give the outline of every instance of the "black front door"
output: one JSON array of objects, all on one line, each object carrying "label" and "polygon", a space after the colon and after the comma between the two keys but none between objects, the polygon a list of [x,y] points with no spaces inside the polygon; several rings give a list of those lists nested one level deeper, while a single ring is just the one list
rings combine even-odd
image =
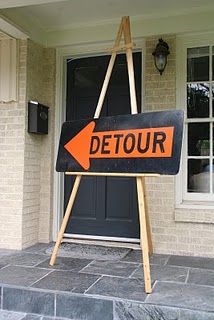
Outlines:
[{"label": "black front door", "polygon": [[[73,234],[79,234],[112,237],[139,238],[139,228],[137,203],[136,182],[134,178],[120,177],[83,177],[78,192],[72,212],[72,216],[67,226],[66,233]],[[99,96],[105,75],[109,60],[109,56],[101,56],[97,57],[84,58],[67,61],[67,94],[66,117],[66,121],[88,118],[93,118]],[[131,113],[127,65],[125,55],[118,55],[117,57],[101,114],[101,116],[107,116]],[[134,53],[134,64],[138,105],[140,109],[141,103],[141,53]],[[66,207],[74,180],[74,178],[66,176],[65,181],[65,185],[64,202]]]}]

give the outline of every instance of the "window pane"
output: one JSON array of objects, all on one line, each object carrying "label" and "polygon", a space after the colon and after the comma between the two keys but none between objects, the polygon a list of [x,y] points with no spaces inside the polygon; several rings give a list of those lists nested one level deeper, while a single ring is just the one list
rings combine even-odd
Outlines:
[{"label": "window pane", "polygon": [[209,90],[209,84],[207,83],[202,83],[198,84],[188,84],[187,87],[187,114],[188,118],[200,118],[209,117],[209,95],[210,97]]},{"label": "window pane", "polygon": [[208,81],[209,79],[209,47],[200,47],[198,48],[191,48],[187,50],[187,80],[188,82],[197,81]]},{"label": "window pane", "polygon": [[101,80],[99,69],[99,66],[89,66],[85,67],[79,67],[75,68],[74,73],[74,81],[75,81],[74,85],[76,89],[82,89],[86,87],[97,87],[97,84],[101,83],[102,78]]},{"label": "window pane", "polygon": [[214,80],[214,45],[212,48],[212,80]]},{"label": "window pane", "polygon": [[191,156],[209,156],[210,154],[210,127],[209,123],[190,123],[192,124],[188,124],[188,155]]},{"label": "window pane", "polygon": [[214,156],[214,123],[210,124],[212,125],[212,129],[211,127],[212,133],[212,139],[213,153]]},{"label": "window pane", "polygon": [[210,171],[211,171],[212,186],[212,191],[214,194],[214,160],[211,160],[211,164],[212,166]]},{"label": "window pane", "polygon": [[188,162],[188,192],[207,193],[211,192],[210,191],[210,179],[209,160],[207,159],[189,159]]},{"label": "window pane", "polygon": [[114,68],[112,74],[111,79],[109,85],[110,86],[114,88],[123,87],[127,87],[129,82],[128,77],[128,73],[126,64],[119,64],[118,63],[117,68]]},{"label": "window pane", "polygon": [[212,117],[214,117],[214,84],[212,87]]}]

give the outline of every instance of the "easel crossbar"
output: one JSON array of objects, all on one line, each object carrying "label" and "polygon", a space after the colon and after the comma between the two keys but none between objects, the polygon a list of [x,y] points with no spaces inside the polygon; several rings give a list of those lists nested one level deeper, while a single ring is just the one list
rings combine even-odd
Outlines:
[{"label": "easel crossbar", "polygon": [[141,177],[157,177],[161,176],[159,174],[135,173],[114,173],[96,172],[65,172],[65,175],[75,175],[88,176],[104,176],[127,177],[136,177],[134,178]]}]

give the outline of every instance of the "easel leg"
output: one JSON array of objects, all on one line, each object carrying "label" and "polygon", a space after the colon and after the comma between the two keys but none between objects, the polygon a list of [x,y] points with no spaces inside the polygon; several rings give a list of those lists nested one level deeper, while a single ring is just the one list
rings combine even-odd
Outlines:
[{"label": "easel leg", "polygon": [[[143,258],[144,277],[145,289],[145,293],[151,293],[151,279],[150,272],[149,255],[149,251],[152,252],[151,232],[149,222],[148,216],[146,217],[145,203],[144,194],[144,188],[143,181],[141,177],[136,177],[137,182],[138,202],[139,209],[140,231],[141,246]],[[127,48],[126,53],[128,67],[129,83],[131,103],[131,113],[134,114],[138,113],[137,106],[135,84],[133,61],[132,50]],[[124,36],[125,44],[131,43],[130,21],[128,17],[123,17],[124,31]],[[148,228],[149,242],[148,244],[147,230]]]},{"label": "easel leg", "polygon": [[[129,84],[130,93],[131,107],[131,113],[134,114],[138,113],[137,106],[136,94],[135,83],[134,73],[133,58],[132,50],[131,48],[127,48],[126,51],[126,55],[128,68]],[[129,17],[125,17],[123,18],[124,28],[124,38],[125,44],[131,43],[131,39],[130,22]]]},{"label": "easel leg", "polygon": [[151,230],[151,226],[149,216],[147,205],[147,203],[145,193],[145,178],[142,177],[141,182],[142,182],[142,186],[144,197],[145,213],[146,219],[146,223],[148,239],[148,245],[149,255],[152,255],[153,253],[152,235]]},{"label": "easel leg", "polygon": [[74,184],[70,197],[65,213],[60,230],[58,234],[57,240],[51,257],[50,264],[52,267],[55,263],[56,259],[58,250],[59,250],[59,247],[63,238],[64,233],[69,219],[74,202],[79,186],[81,180],[81,176],[77,176],[75,180]]},{"label": "easel leg", "polygon": [[144,197],[144,191],[142,185],[142,180],[141,176],[136,178],[137,182],[138,201],[139,209],[140,230],[140,232],[141,246],[143,258],[144,279],[145,287],[145,292],[147,293],[151,293],[151,285],[150,266],[149,262],[148,243],[147,233],[146,220],[145,208]]},{"label": "easel leg", "polygon": [[[72,207],[78,190],[79,184],[81,180],[81,176],[77,176],[75,181],[69,201],[66,210],[60,230],[57,239],[53,252],[51,257],[50,264],[52,267],[54,265],[59,247],[63,238],[64,232],[68,222],[71,212]],[[106,93],[111,75],[116,57],[117,53],[113,52],[110,60],[106,74],[102,88],[99,98],[97,106],[95,111],[94,118],[99,118],[103,104]],[[119,28],[115,42],[115,47],[119,46],[121,40],[123,29],[123,19],[120,24]]]}]

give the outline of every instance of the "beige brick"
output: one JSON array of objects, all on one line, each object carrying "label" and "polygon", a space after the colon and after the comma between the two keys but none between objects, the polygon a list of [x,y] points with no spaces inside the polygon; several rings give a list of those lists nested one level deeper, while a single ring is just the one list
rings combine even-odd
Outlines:
[{"label": "beige brick", "polygon": [[[45,49],[29,40],[19,40],[19,68],[18,72],[19,84],[18,92],[19,96],[18,102],[4,103],[0,103],[1,110],[0,125],[0,158],[1,162],[0,169],[1,173],[0,178],[0,228],[1,232],[0,247],[5,248],[21,249],[23,246],[27,246],[38,241],[39,233],[40,206],[41,196],[40,192],[41,188],[41,177],[45,176],[48,169],[48,179],[44,177],[43,183],[47,184],[45,196],[49,203],[51,198],[50,189],[51,177],[50,166],[51,158],[49,157],[53,152],[53,140],[52,135],[46,140],[36,136],[32,136],[27,133],[27,101],[31,99],[35,99],[42,103],[45,103],[52,106],[52,111],[54,110],[55,84],[55,49]],[[47,216],[47,221],[51,220],[50,206],[46,206],[42,213]],[[47,162],[47,165],[41,173],[41,163]],[[46,148],[51,139],[51,145],[47,153]],[[50,235],[50,230],[46,230],[47,234]],[[43,155],[40,153],[44,148]]]},{"label": "beige brick", "polygon": [[[161,177],[159,178],[146,178],[146,196],[152,227],[152,231],[154,242],[154,251],[157,253],[163,253],[189,255],[214,256],[214,220],[212,210],[199,210],[175,209],[174,177]],[[170,49],[170,54],[168,57],[168,63],[162,76],[160,76],[154,65],[152,57],[152,53],[157,43],[159,37],[150,37],[146,39],[145,84],[145,111],[153,111],[175,109],[176,105],[176,73],[175,36],[163,36],[164,41],[168,42]],[[197,220],[202,223],[196,223]]]}]

